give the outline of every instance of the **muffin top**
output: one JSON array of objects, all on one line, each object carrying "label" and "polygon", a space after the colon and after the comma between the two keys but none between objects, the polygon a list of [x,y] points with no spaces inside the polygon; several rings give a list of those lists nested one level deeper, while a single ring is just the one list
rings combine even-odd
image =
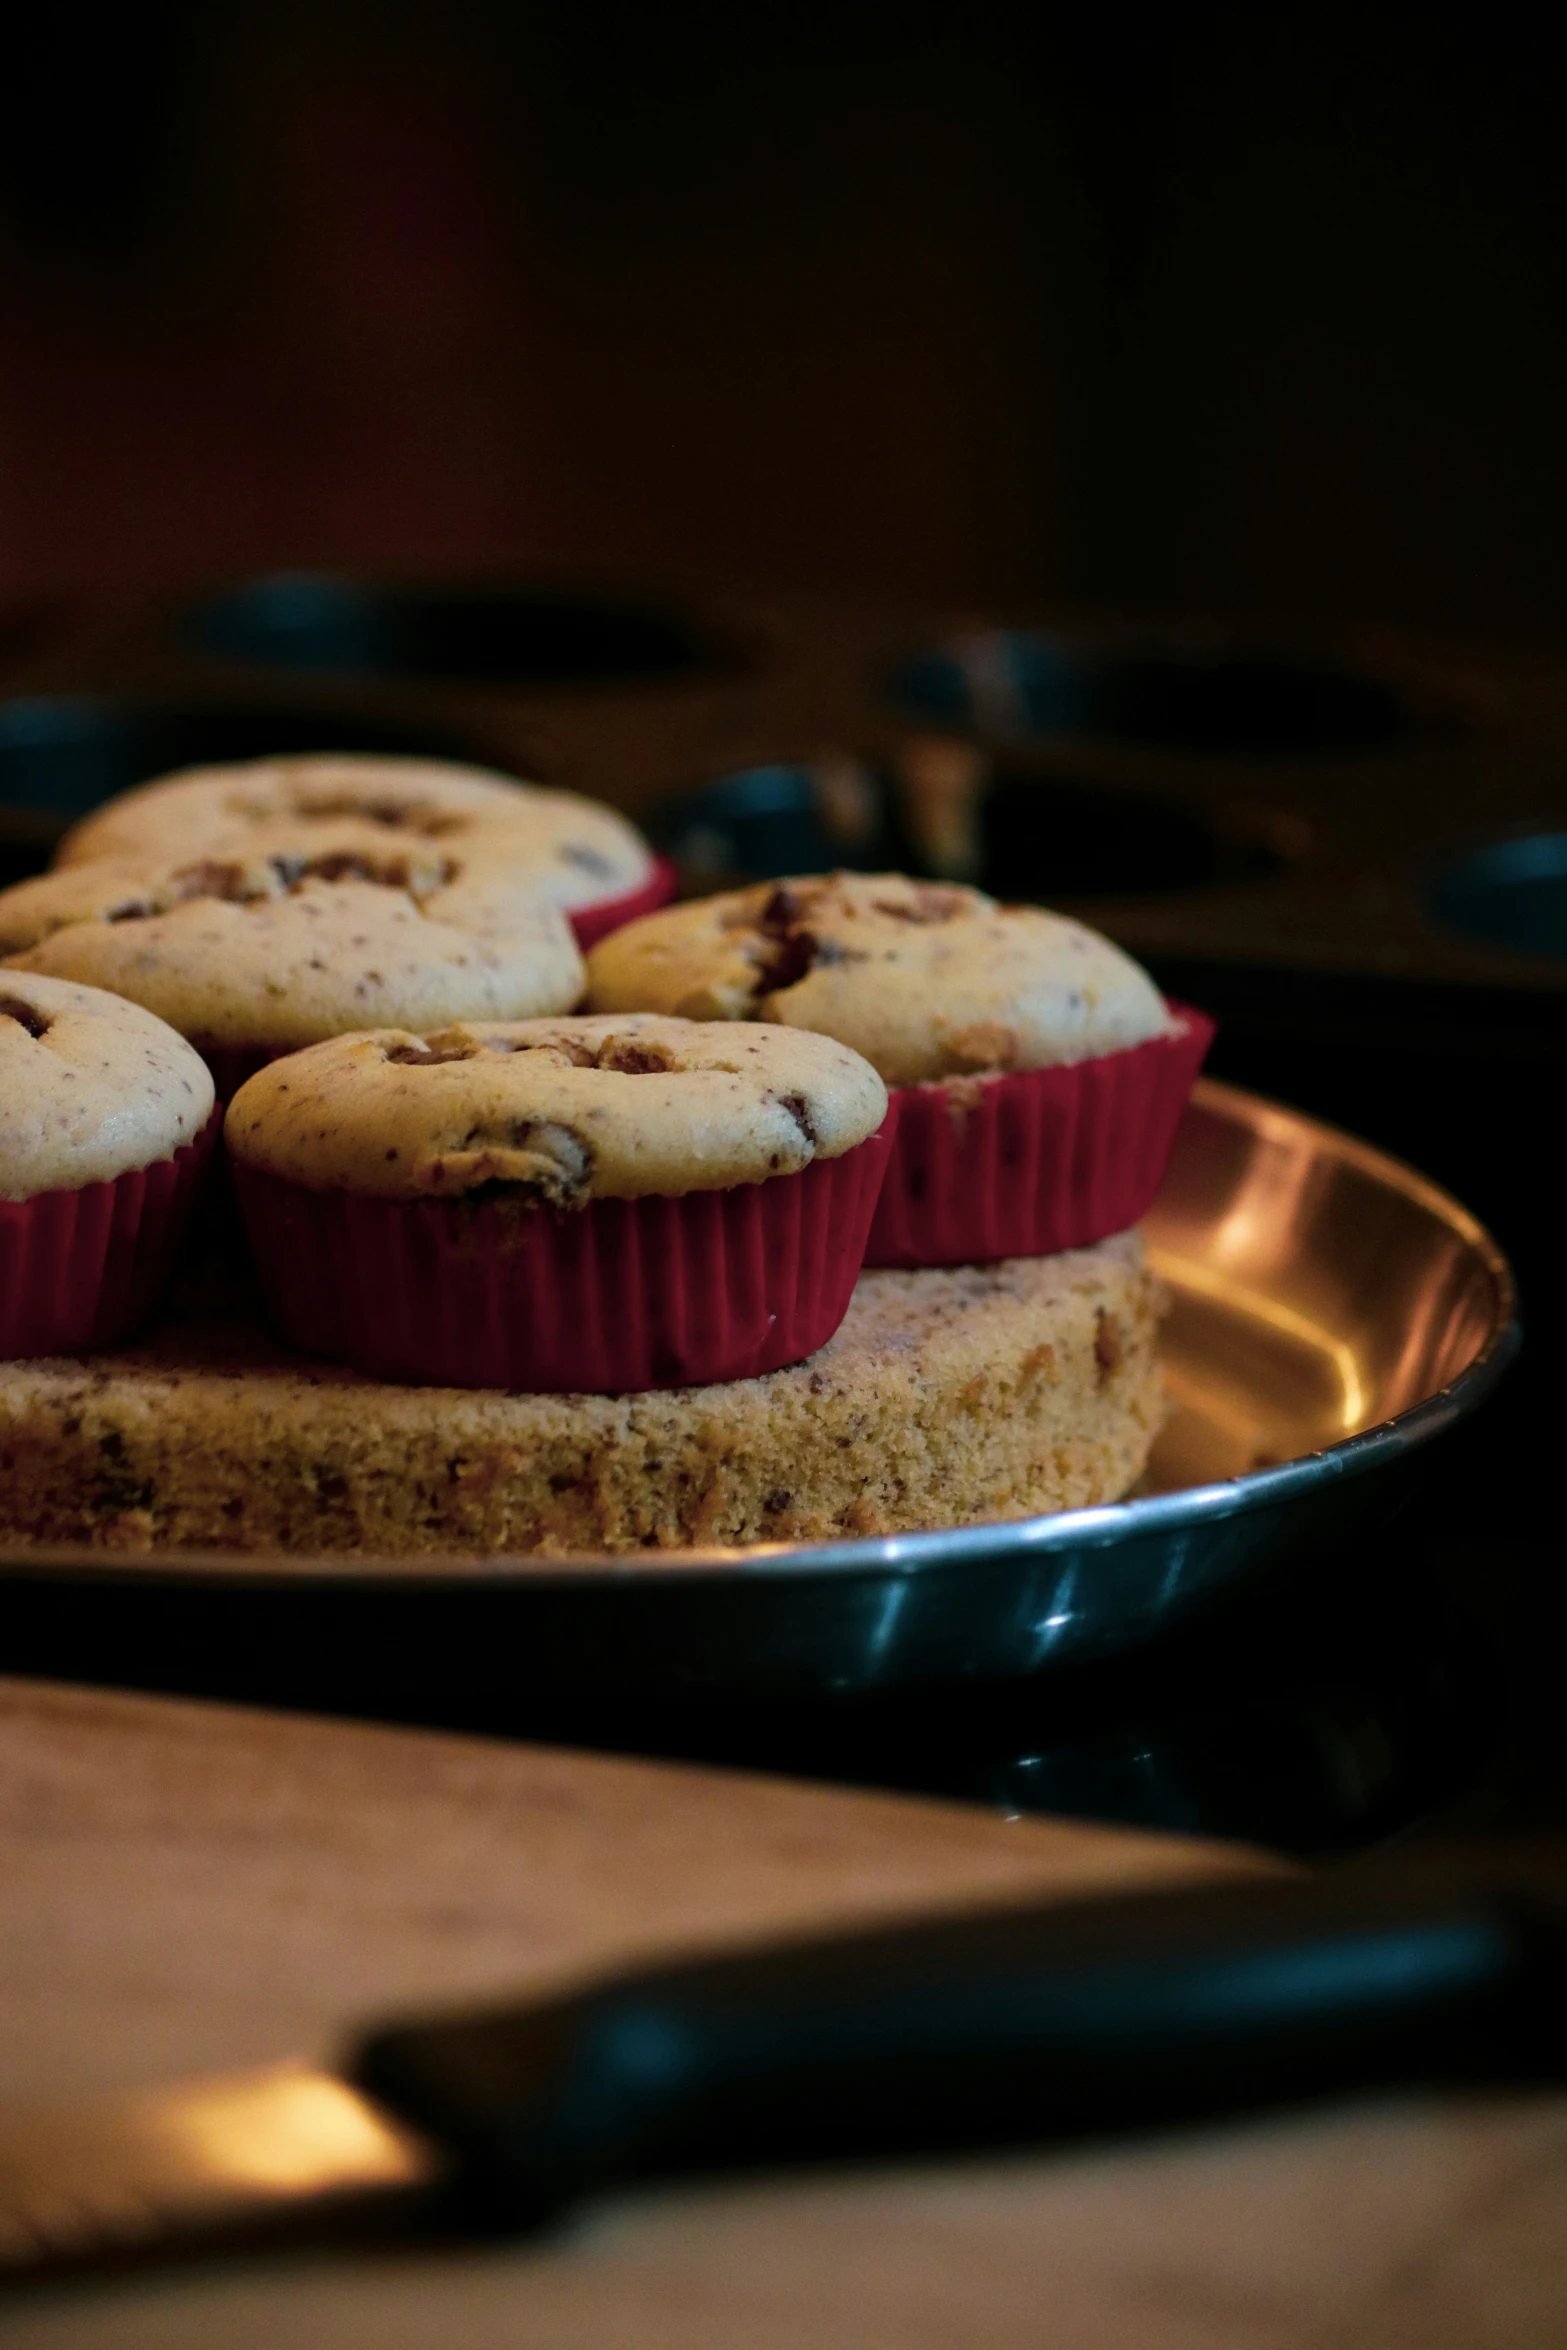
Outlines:
[{"label": "muffin top", "polygon": [[174,1030],[139,1006],[112,994],[55,978],[0,972],[0,1200],[20,1201],[48,1191],[76,1189],[157,1163],[199,1136],[214,1107],[213,1083],[204,1062]]},{"label": "muffin top", "polygon": [[1076,921],[1035,907],[1002,905],[968,886],[916,882],[900,875],[834,874],[754,887],[667,909],[626,925],[593,949],[588,962],[588,1007],[594,1011],[654,1010],[700,1020],[763,1020],[831,1035],[863,1055],[891,1086],[1032,1069],[1098,1057],[1170,1031],[1170,1015],[1148,974],[1110,941]]},{"label": "muffin top", "polygon": [[442,855],[528,879],[534,895],[569,910],[636,890],[652,876],[652,855],[634,827],[612,809],[579,794],[527,784],[478,768],[399,757],[309,755],[193,769],[140,786],[108,802],[67,834],[55,861],[63,866],[104,858],[166,864],[272,856],[309,863],[332,856]]},{"label": "muffin top", "polygon": [[757,1182],[848,1151],[879,1129],[888,1108],[885,1087],[865,1060],[827,1037],[772,1026],[732,1029],[646,1015],[461,1025],[424,1037],[398,1030],[341,1036],[268,1066],[238,1090],[224,1129],[235,1158],[302,1185],[396,1198],[452,1198],[498,1182],[545,1203],[575,1207],[595,1198],[672,1196]]},{"label": "muffin top", "polygon": [[426,843],[421,851],[382,848],[379,861],[329,854],[313,865],[272,855],[160,867],[105,860],[66,868],[0,892],[0,951],[7,967],[78,980],[132,999],[202,1046],[273,1048],[299,1046],[374,1022],[432,1026],[467,1017],[521,1017],[569,1008],[580,996],[584,969],[566,917],[514,873],[495,875]]}]

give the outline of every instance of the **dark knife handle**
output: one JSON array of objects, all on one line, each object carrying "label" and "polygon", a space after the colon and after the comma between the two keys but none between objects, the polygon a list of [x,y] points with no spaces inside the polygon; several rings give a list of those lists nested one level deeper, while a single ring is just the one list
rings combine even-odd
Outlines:
[{"label": "dark knife handle", "polygon": [[646,1970],[556,2001],[383,2030],[364,2043],[350,2069],[365,2089],[451,2150],[467,2194],[496,2218],[523,2218],[611,2180],[678,2169],[936,2150],[1158,2123],[1393,2081],[1535,2077],[1562,2069],[1563,1912],[1538,1881],[1495,1882],[1492,1867],[1253,1883],[979,1914]]}]

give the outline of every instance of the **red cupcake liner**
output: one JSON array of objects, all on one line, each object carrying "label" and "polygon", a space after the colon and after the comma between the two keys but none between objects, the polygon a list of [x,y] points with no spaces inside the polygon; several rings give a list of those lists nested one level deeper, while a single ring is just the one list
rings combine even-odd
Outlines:
[{"label": "red cupcake liner", "polygon": [[299,1186],[236,1160],[231,1163],[250,1242],[271,1310],[292,1343],[376,1377],[425,1384],[549,1392],[617,1392],[705,1384],[759,1375],[801,1360],[831,1337],[848,1309],[890,1149],[894,1119],[848,1153],[763,1182],[676,1197],[594,1200],[578,1211],[495,1202],[383,1200]]},{"label": "red cupcake liner", "polygon": [[0,1202],[0,1359],[84,1352],[116,1345],[132,1335],[163,1297],[221,1120],[216,1109],[199,1136],[161,1162],[78,1188],[41,1193],[23,1202]]},{"label": "red cupcake liner", "polygon": [[1202,1013],[1171,1002],[1176,1032],[1083,1062],[976,1081],[972,1087],[914,1086],[895,1090],[900,1113],[895,1142],[866,1250],[866,1267],[917,1267],[1046,1255],[1095,1243],[1134,1224],[1148,1211],[1162,1180],[1187,1100],[1215,1030]]},{"label": "red cupcake liner", "polygon": [[678,874],[675,865],[667,857],[657,856],[652,877],[633,891],[572,910],[569,917],[579,946],[584,952],[618,928],[669,903],[678,893]]}]

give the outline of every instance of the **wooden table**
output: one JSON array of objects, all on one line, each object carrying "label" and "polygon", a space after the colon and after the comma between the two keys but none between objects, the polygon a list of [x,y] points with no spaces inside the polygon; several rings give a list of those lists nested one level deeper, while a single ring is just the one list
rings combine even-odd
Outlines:
[{"label": "wooden table", "polygon": [[[0,2101],[16,2105],[327,2049],[362,2015],[562,1977],[585,1964],[825,1920],[1254,1866],[1217,1849],[763,1779],[0,1681]],[[0,2306],[0,2340],[24,2350],[206,2350],[914,2350],[1306,2350],[1554,2350],[1567,2336],[1567,2099],[1378,2105],[1096,2152],[665,2190],[596,2207],[548,2243],[456,2252],[316,2253],[38,2291]]]}]

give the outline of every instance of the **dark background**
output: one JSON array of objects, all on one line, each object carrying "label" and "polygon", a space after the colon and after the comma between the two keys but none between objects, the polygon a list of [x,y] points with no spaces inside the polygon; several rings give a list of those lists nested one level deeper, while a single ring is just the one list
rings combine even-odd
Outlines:
[{"label": "dark background", "polygon": [[1121,605],[1550,636],[1567,616],[1561,87],[1551,50],[1513,12],[1242,8],[1043,10],[992,0],[958,10],[483,5],[477,0],[91,6],[61,0],[11,22],[0,92],[0,599],[88,598],[283,563],[453,569],[591,560],[986,605],[1060,595]]}]

